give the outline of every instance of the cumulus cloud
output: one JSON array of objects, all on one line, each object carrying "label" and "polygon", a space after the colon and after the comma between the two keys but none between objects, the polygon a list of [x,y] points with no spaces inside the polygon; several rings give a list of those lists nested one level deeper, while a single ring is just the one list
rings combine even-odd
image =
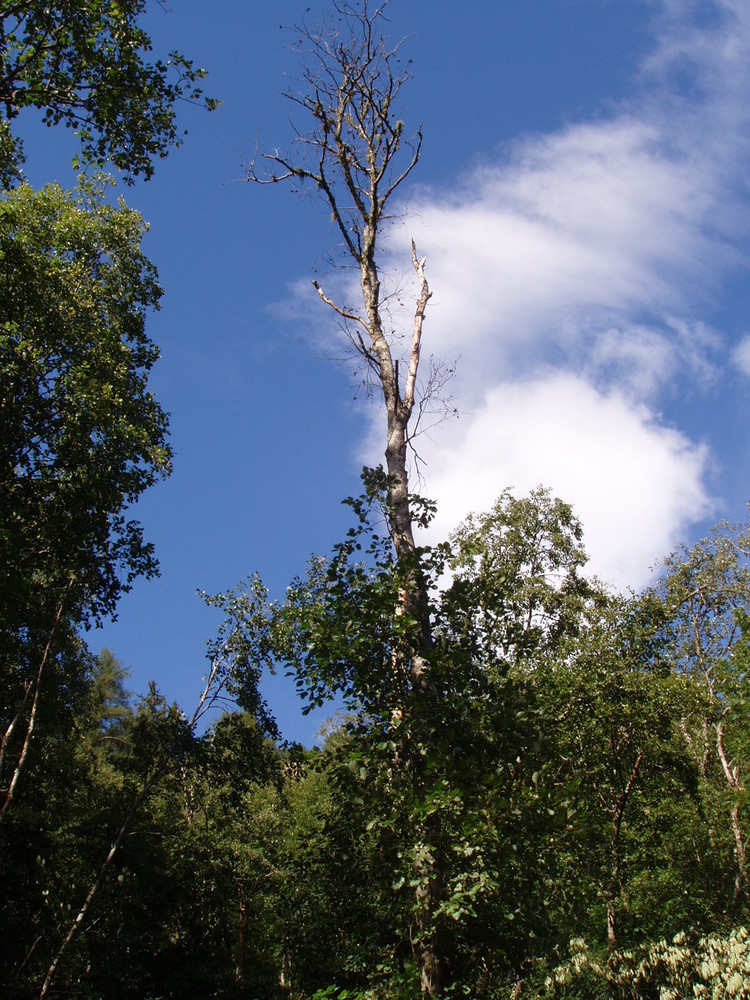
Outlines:
[{"label": "cumulus cloud", "polygon": [[431,280],[436,290],[433,333],[442,349],[469,351],[492,330],[498,348],[516,355],[519,347],[525,352],[541,338],[547,341],[565,320],[599,314],[630,315],[652,310],[655,304],[673,311],[681,306],[680,290],[673,279],[676,273],[696,284],[708,284],[707,258],[714,256],[695,213],[702,196],[701,176],[692,163],[671,162],[661,154],[653,125],[626,120],[567,128],[562,134],[524,141],[506,164],[484,167],[466,179],[462,194],[448,198],[425,192],[414,204],[415,219],[409,228],[429,254]]},{"label": "cumulus cloud", "polygon": [[709,457],[706,446],[693,444],[676,430],[662,426],[647,408],[635,405],[618,391],[599,393],[585,378],[569,373],[551,373],[545,376],[493,386],[469,421],[459,421],[426,457],[431,461],[428,493],[441,498],[435,531],[443,537],[471,511],[488,509],[506,485],[519,497],[541,483],[572,504],[583,523],[591,570],[614,586],[637,587],[647,582],[650,567],[677,542],[682,525],[691,518],[708,514],[713,506],[701,482]]}]

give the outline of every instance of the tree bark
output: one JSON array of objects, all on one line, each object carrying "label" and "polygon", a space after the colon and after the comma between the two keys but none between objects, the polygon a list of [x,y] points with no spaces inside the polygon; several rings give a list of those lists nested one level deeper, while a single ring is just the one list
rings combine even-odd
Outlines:
[{"label": "tree bark", "polygon": [[[380,387],[385,410],[385,462],[389,530],[398,566],[403,572],[403,588],[394,615],[408,615],[416,626],[413,636],[398,653],[394,676],[408,678],[409,695],[402,707],[402,716],[418,727],[429,715],[430,674],[433,646],[427,583],[418,558],[409,493],[408,449],[410,441],[410,421],[414,412],[425,314],[431,293],[425,274],[425,261],[420,259],[412,242],[411,261],[418,284],[409,349],[402,386],[398,361],[382,320],[383,297],[377,259],[378,242],[392,196],[418,163],[422,137],[419,129],[412,144],[405,140],[403,123],[395,117],[396,99],[409,74],[399,68],[396,48],[389,48],[379,28],[388,0],[372,8],[367,0],[338,0],[334,7],[339,20],[327,30],[298,29],[303,51],[309,55],[309,65],[302,63],[307,92],[289,97],[312,119],[312,130],[298,134],[297,157],[275,152],[264,157],[270,164],[270,173],[262,176],[251,162],[247,179],[263,184],[286,180],[311,182],[326,203],[343,242],[343,252],[358,269],[362,310],[348,307],[328,296],[317,281],[313,283],[321,299],[345,322],[349,341]],[[446,960],[434,918],[444,897],[439,814],[433,812],[420,822],[414,843],[417,888],[418,950],[423,995],[439,997],[446,979]],[[426,786],[424,762],[419,750],[401,764],[411,769],[417,807],[424,804]]]}]

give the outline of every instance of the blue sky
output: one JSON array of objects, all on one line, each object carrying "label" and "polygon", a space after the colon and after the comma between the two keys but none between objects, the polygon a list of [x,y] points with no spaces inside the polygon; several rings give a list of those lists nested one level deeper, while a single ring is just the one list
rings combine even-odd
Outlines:
[{"label": "blue sky", "polygon": [[[401,115],[409,128],[424,124],[423,158],[404,197],[405,219],[390,235],[383,262],[397,280],[408,271],[408,241],[415,238],[433,289],[424,335],[424,352],[459,362],[451,389],[461,416],[420,439],[425,493],[440,503],[435,536],[447,533],[471,510],[486,509],[507,485],[521,495],[541,482],[572,503],[583,521],[592,570],[618,587],[643,587],[653,565],[680,541],[693,541],[721,516],[741,521],[746,514],[750,375],[748,129],[750,114],[750,4],[745,0],[518,0],[457,5],[443,0],[391,0],[392,36],[403,37],[414,68]],[[348,527],[340,499],[358,491],[360,467],[381,460],[382,414],[358,392],[333,321],[309,284],[314,272],[335,294],[352,295],[346,276],[326,274],[321,257],[337,243],[326,209],[314,200],[244,183],[245,167],[256,147],[290,146],[289,103],[282,97],[298,69],[283,25],[320,18],[325,2],[223,0],[215,5],[183,0],[167,15],[154,3],[147,22],[158,53],[177,47],[209,71],[205,92],[224,101],[214,115],[184,108],[185,145],[158,166],[154,180],[123,192],[152,226],[145,247],[159,269],[166,297],[149,330],[163,352],[152,387],[172,417],[175,475],[144,498],[136,510],[161,559],[162,578],[139,584],[121,603],[118,622],[89,637],[93,646],[107,645],[132,668],[132,687],[141,692],[154,677],[166,695],[190,709],[204,673],[203,644],[217,624],[194,592],[229,589],[256,569],[277,596],[313,552],[326,552]],[[71,136],[44,129],[25,118],[29,181],[70,183]],[[321,718],[302,720],[291,689],[277,681],[268,688],[285,734],[310,743]]]}]

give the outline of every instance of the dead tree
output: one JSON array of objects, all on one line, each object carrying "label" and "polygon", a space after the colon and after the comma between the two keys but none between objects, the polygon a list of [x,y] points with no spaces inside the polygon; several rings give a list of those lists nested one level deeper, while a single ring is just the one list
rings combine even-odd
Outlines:
[{"label": "dead tree", "polygon": [[[412,697],[412,712],[418,711],[430,688],[430,659],[433,646],[429,616],[427,586],[419,564],[414,535],[415,519],[410,503],[408,456],[412,417],[418,418],[423,401],[418,394],[418,377],[425,313],[431,295],[424,264],[412,242],[410,264],[416,279],[416,295],[410,329],[394,335],[387,327],[378,256],[380,238],[391,219],[394,197],[418,163],[422,141],[421,129],[409,139],[397,114],[398,95],[410,76],[400,61],[400,44],[390,45],[382,31],[389,0],[377,4],[364,0],[333,0],[331,20],[319,30],[303,25],[295,30],[303,61],[302,92],[287,95],[312,126],[299,132],[289,155],[276,150],[251,163],[247,179],[264,185],[283,181],[312,186],[327,204],[340,237],[344,257],[359,271],[360,305],[352,307],[328,294],[316,280],[314,285],[322,301],[343,321],[351,345],[381,390],[386,419],[385,460],[390,536],[405,579],[401,606],[393,614],[408,614],[415,623],[414,639],[402,655]],[[445,960],[433,918],[444,894],[436,828],[440,817],[433,817],[417,835],[415,857],[430,859],[415,862],[419,884],[417,906],[421,931],[418,945],[423,995],[438,996],[444,980]],[[411,762],[417,787],[423,781],[422,764]],[[399,356],[401,341],[408,345],[405,358]]]}]

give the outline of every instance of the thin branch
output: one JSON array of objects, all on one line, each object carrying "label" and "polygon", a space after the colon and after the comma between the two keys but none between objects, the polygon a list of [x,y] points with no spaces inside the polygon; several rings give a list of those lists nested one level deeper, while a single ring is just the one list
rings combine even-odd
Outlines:
[{"label": "thin branch", "polygon": [[366,331],[370,331],[368,325],[362,317],[355,313],[349,311],[338,305],[324,293],[318,281],[313,279],[312,283],[319,295],[322,301],[341,317],[345,319],[353,321],[361,325]]}]

